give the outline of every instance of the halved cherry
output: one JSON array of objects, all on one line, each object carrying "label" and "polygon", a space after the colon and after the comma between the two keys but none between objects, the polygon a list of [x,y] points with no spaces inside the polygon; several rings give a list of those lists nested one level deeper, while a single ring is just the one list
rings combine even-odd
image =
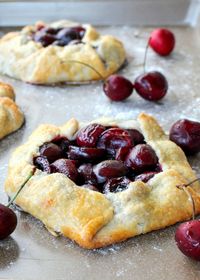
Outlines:
[{"label": "halved cherry", "polygon": [[103,183],[108,179],[117,177],[121,177],[126,175],[128,171],[124,164],[120,161],[114,160],[105,160],[95,166],[94,165],[93,171],[97,178],[97,182],[99,183]]},{"label": "halved cherry", "polygon": [[76,139],[78,145],[82,147],[95,147],[98,139],[101,134],[105,131],[105,127],[99,124],[97,124],[93,123],[81,129],[78,133]]},{"label": "halved cherry", "polygon": [[144,144],[138,144],[130,150],[129,154],[127,155],[126,160],[125,162],[127,166],[131,168],[135,171],[139,173],[147,170],[151,170],[151,169],[156,167],[158,162],[158,159],[155,152],[154,151],[151,147],[150,145]]},{"label": "halved cherry", "polygon": [[93,171],[93,167],[92,164],[88,163],[86,164],[81,164],[83,165],[79,166],[78,171],[80,175],[80,176],[86,184],[97,185],[97,180],[95,175]]},{"label": "halved cherry", "polygon": [[39,169],[49,174],[51,173],[50,163],[49,162],[46,157],[42,156],[37,156],[39,157],[34,158],[34,165]]},{"label": "halved cherry", "polygon": [[105,156],[106,152],[106,150],[105,149],[97,148],[78,147],[74,146],[69,146],[69,148],[68,155],[69,159],[78,160],[84,160],[88,162],[94,161],[98,161],[98,160],[103,158]]},{"label": "halved cherry", "polygon": [[57,145],[53,143],[49,142],[50,143],[45,143],[41,146],[40,147],[39,149],[40,155],[46,157],[50,163],[51,163],[58,159],[62,157],[62,152],[61,148]]},{"label": "halved cherry", "polygon": [[52,140],[52,142],[60,147],[64,155],[65,153],[66,155],[66,153],[68,150],[69,145],[71,144],[67,137],[62,136],[58,136]]},{"label": "halved cherry", "polygon": [[130,148],[128,147],[122,147],[116,150],[115,158],[116,160],[125,161],[126,157],[130,150]]},{"label": "halved cherry", "polygon": [[127,177],[120,177],[118,178],[112,178],[107,181],[103,187],[103,193],[114,192],[120,192],[126,189],[129,183],[131,183],[131,179],[130,181]]},{"label": "halved cherry", "polygon": [[68,159],[62,158],[63,159],[59,159],[52,163],[51,166],[52,173],[60,173],[64,174],[73,181],[76,182],[78,178],[78,172],[76,167],[74,163],[74,161]]},{"label": "halved cherry", "polygon": [[46,47],[52,44],[56,39],[56,37],[54,35],[43,32],[43,30],[41,30],[37,32],[34,35],[34,39],[36,42],[40,42],[44,48],[45,47]]},{"label": "halved cherry", "polygon": [[108,152],[112,152],[114,150],[118,149],[122,147],[129,147],[129,149],[133,145],[131,137],[127,130],[126,130],[119,128],[111,128],[105,131],[101,134],[97,143],[97,147],[100,148],[106,149]]}]

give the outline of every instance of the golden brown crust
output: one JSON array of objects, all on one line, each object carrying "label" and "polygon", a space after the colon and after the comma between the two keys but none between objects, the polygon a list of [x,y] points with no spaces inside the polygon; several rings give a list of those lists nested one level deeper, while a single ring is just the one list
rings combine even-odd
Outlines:
[{"label": "golden brown crust", "polygon": [[15,131],[21,127],[24,121],[24,116],[23,114],[17,105],[13,100],[14,98],[15,100],[15,96],[13,88],[9,85],[4,83],[0,83],[0,139],[1,139],[7,135]]},{"label": "golden brown crust", "polygon": [[[52,45],[44,48],[41,44],[36,42],[31,39],[31,32],[35,31],[38,24],[37,22],[35,26],[27,26],[20,32],[13,32],[6,35],[0,40],[0,72],[9,76],[28,82],[38,84],[52,84],[64,82],[82,82],[102,79],[117,71],[121,67],[125,60],[125,51],[121,42],[115,38],[107,35],[101,36],[91,25],[82,25],[86,30],[85,34],[82,40],[84,44],[70,45],[63,47]],[[50,26],[57,27],[65,27],[78,25],[76,23],[65,21],[60,21],[51,24]],[[92,67],[98,71],[96,71],[89,67],[78,62],[90,65]]]},{"label": "golden brown crust", "polygon": [[12,86],[8,84],[0,82],[0,97],[7,97],[13,100],[15,100],[15,94],[14,90]]},{"label": "golden brown crust", "polygon": [[[26,211],[30,213],[42,221],[51,232],[57,232],[76,241],[81,246],[85,248],[97,248],[112,244],[140,234],[166,227],[180,221],[188,219],[192,216],[192,205],[188,197],[185,192],[177,188],[176,185],[187,183],[196,178],[195,174],[190,167],[182,150],[169,140],[154,118],[145,114],[141,114],[138,118],[138,122],[132,121],[124,121],[105,119],[105,118],[95,122],[110,125],[117,124],[122,127],[126,128],[137,127],[144,134],[146,142],[150,144],[154,149],[163,168],[163,172],[159,173],[146,183],[139,181],[130,183],[128,189],[122,192],[103,194],[79,187],[64,175],[57,173],[49,175],[38,170],[25,187],[18,197],[16,203]],[[83,125],[72,118],[68,123],[61,127],[49,125],[42,125],[31,135],[27,143],[16,149],[11,158],[9,165],[9,171],[5,186],[6,191],[9,196],[13,196],[19,186],[26,178],[33,166],[32,158],[39,153],[39,146],[45,142],[50,141],[58,135],[66,136],[70,139],[74,139],[77,130]],[[200,185],[196,182],[193,186],[188,188],[192,194],[196,205],[196,213],[200,213]]]}]

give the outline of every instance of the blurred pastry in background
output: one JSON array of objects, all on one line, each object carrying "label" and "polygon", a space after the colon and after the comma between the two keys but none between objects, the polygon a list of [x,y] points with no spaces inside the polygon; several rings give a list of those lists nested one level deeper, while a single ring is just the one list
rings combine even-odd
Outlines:
[{"label": "blurred pastry in background", "polygon": [[34,25],[24,27],[20,32],[11,32],[7,34],[0,39],[0,72],[11,77],[27,82],[35,84],[51,84],[73,82],[77,83],[86,82],[104,79],[121,68],[125,62],[126,58],[125,50],[122,43],[114,37],[109,35],[100,35],[95,28],[88,24],[81,24],[69,21],[64,20],[48,24],[42,22],[38,22]]}]

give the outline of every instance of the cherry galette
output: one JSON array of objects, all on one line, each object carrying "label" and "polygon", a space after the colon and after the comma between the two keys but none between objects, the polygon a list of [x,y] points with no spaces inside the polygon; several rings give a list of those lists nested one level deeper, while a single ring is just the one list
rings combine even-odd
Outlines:
[{"label": "cherry galette", "polygon": [[[35,166],[36,172],[23,189],[15,201],[17,205],[43,222],[50,232],[64,235],[74,240],[84,248],[98,248],[124,240],[130,237],[168,226],[182,220],[188,219],[192,214],[191,204],[186,194],[175,186],[196,178],[195,174],[188,163],[184,153],[176,144],[169,140],[154,118],[143,113],[136,120],[128,121],[105,119],[101,119],[88,124],[83,124],[73,119],[60,127],[49,125],[42,125],[31,135],[28,141],[14,152],[10,160],[8,177],[6,183],[6,191],[10,197],[17,191],[18,186]],[[196,212],[200,212],[200,185],[196,182],[191,189],[196,206]]]},{"label": "cherry galette", "polygon": [[80,83],[104,79],[114,73],[124,64],[126,57],[125,51],[122,43],[112,36],[106,35],[100,35],[90,24],[80,24],[73,22],[63,20],[49,24],[42,22],[38,22],[34,25],[30,26],[25,26],[21,31],[17,32],[8,33],[0,39],[0,72],[7,75],[26,82],[37,84],[50,84],[72,82]]}]

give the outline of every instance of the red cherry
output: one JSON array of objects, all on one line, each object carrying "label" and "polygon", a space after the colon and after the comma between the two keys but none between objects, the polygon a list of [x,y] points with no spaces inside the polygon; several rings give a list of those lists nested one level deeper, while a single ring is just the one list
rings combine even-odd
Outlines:
[{"label": "red cherry", "polygon": [[88,147],[95,147],[98,139],[101,134],[105,131],[105,127],[101,125],[93,123],[81,129],[78,133],[76,139],[77,143],[79,146]]},{"label": "red cherry", "polygon": [[145,171],[145,170],[149,170],[156,167],[157,163],[158,163],[158,159],[153,149],[149,145],[145,144],[138,144],[138,145],[132,148],[126,158],[126,160],[125,162],[127,166],[131,168],[135,171],[139,173]]},{"label": "red cherry", "polygon": [[157,71],[155,71],[151,72],[145,73],[136,78],[134,85],[134,87],[137,93],[142,97],[147,100],[152,101],[157,101],[161,99],[166,95],[168,88],[168,83],[164,75]]},{"label": "red cherry", "polygon": [[144,135],[143,137],[142,133],[135,129],[127,129],[127,130],[129,133],[132,139],[133,143],[134,145],[135,143],[135,145],[144,143]]},{"label": "red cherry", "polygon": [[40,145],[39,151],[41,156],[46,157],[47,159],[50,163],[62,157],[62,152],[61,148],[57,145],[53,143],[49,142],[50,143],[44,143],[41,147]]},{"label": "red cherry", "polygon": [[200,122],[197,122],[186,119],[181,119],[183,120],[179,120],[174,124],[173,125],[170,130],[170,140],[174,142],[183,149],[186,154],[194,154],[198,152],[200,152]]},{"label": "red cherry", "polygon": [[74,161],[67,159],[61,158],[63,159],[59,159],[52,163],[51,166],[52,173],[60,173],[64,174],[73,181],[76,182],[78,178],[78,172],[76,167]]},{"label": "red cherry", "polygon": [[84,182],[84,183],[92,185],[97,185],[97,180],[95,175],[93,171],[93,167],[92,164],[88,163],[89,164],[82,164],[78,169],[78,171],[80,175]]},{"label": "red cherry", "polygon": [[178,247],[182,252],[184,254],[189,257],[194,259],[200,261],[200,220],[193,220],[180,224],[176,231],[175,236],[176,243]]},{"label": "red cherry", "polygon": [[37,156],[39,157],[34,158],[34,165],[39,169],[49,174],[51,173],[50,163],[49,162],[46,157],[42,156]]},{"label": "red cherry", "polygon": [[149,43],[149,44],[153,50],[157,53],[162,56],[166,56],[170,54],[173,50],[175,45],[175,37],[173,33],[170,30],[166,29],[162,29],[160,28],[153,31],[150,36]]},{"label": "red cherry", "polygon": [[121,161],[125,161],[125,159],[127,155],[130,150],[130,147],[123,147],[119,148],[117,151],[116,149],[115,159]]},{"label": "red cherry", "polygon": [[9,207],[5,206],[2,204],[0,204],[0,238],[1,240],[9,236],[15,229],[17,225],[17,218],[15,213]]},{"label": "red cherry", "polygon": [[68,155],[69,159],[76,160],[84,160],[88,162],[89,160],[89,162],[93,161],[97,161],[101,159],[105,156],[106,152],[106,150],[105,149],[97,148],[78,147],[76,147],[78,146],[69,146],[69,148]]},{"label": "red cherry", "polygon": [[125,147],[129,148],[133,146],[132,139],[128,131],[120,128],[110,128],[103,132],[99,138],[98,142],[97,143],[97,147],[102,148],[108,150],[108,152],[112,153],[113,151],[122,147]]},{"label": "red cherry", "polygon": [[133,86],[131,82],[127,79],[122,76],[118,75],[114,74],[116,75],[112,75],[107,78],[103,85],[103,89],[108,98],[109,98],[114,101],[120,101],[124,100],[130,96],[132,94],[133,90]]},{"label": "red cherry", "polygon": [[99,183],[103,183],[108,179],[112,178],[125,176],[127,172],[127,170],[123,163],[121,161],[113,160],[106,160],[96,165],[93,170]]}]

